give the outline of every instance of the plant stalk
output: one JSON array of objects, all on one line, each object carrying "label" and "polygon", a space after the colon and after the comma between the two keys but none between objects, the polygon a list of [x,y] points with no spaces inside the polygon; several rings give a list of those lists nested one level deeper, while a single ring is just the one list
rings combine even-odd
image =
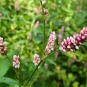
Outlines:
[{"label": "plant stalk", "polygon": [[42,62],[42,59],[38,65],[37,65],[32,74],[26,83],[24,87],[26,87],[32,78],[33,76],[36,72],[39,66]]},{"label": "plant stalk", "polygon": [[43,32],[44,39],[43,44],[44,42],[43,46],[44,44],[43,48],[44,47],[43,49],[45,49],[45,18],[44,9],[42,3],[42,1],[40,0],[41,8],[42,8],[42,12],[44,24],[44,31],[43,29],[44,34]]}]

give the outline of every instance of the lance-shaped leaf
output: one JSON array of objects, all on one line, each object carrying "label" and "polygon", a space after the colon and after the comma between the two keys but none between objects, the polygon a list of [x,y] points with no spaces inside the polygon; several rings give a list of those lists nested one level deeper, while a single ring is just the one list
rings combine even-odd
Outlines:
[{"label": "lance-shaped leaf", "polygon": [[7,77],[0,77],[0,83],[5,83],[11,85],[13,87],[19,87],[19,83],[15,80]]}]

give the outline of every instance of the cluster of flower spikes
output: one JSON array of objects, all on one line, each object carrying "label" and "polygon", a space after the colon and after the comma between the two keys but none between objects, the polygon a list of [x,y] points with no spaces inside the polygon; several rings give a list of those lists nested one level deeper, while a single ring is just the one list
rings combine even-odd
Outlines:
[{"label": "cluster of flower spikes", "polygon": [[[47,45],[44,51],[46,53],[44,54],[49,54],[53,49],[54,51],[54,42],[56,38],[56,36],[55,32],[51,32],[50,37],[49,37]],[[39,64],[40,60],[39,56],[40,55],[36,54],[35,53],[33,62],[35,66]]]},{"label": "cluster of flower spikes", "polygon": [[19,56],[20,55],[16,56],[18,55],[14,55],[13,58],[13,67],[18,68],[20,67]]},{"label": "cluster of flower spikes", "polygon": [[55,32],[51,32],[50,36],[48,40],[48,43],[47,44],[44,52],[46,53],[44,54],[49,54],[53,49],[54,51],[54,44],[56,37],[56,36]]},{"label": "cluster of flower spikes", "polygon": [[2,37],[0,37],[0,54],[4,54],[6,52],[7,48],[5,45],[5,42],[4,42]]},{"label": "cluster of flower spikes", "polygon": [[79,46],[87,40],[87,27],[85,28],[83,28],[80,32],[80,34],[76,34],[71,37],[71,36],[66,38],[66,39],[63,40],[61,44],[59,49],[65,52],[68,51],[74,51],[75,49],[79,49]]},{"label": "cluster of flower spikes", "polygon": [[40,59],[38,54],[36,54],[35,53],[33,62],[35,66],[39,64],[40,60]]}]

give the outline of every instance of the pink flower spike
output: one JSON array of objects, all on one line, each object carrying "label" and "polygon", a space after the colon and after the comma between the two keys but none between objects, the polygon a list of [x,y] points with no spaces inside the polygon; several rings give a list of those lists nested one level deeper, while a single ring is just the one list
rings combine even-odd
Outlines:
[{"label": "pink flower spike", "polygon": [[16,0],[14,4],[14,6],[15,10],[19,11],[20,7],[19,9],[19,4],[17,0]]},{"label": "pink flower spike", "polygon": [[63,43],[62,41],[61,45],[59,49],[65,51],[63,52],[70,51],[74,51],[75,49],[79,49],[79,46],[87,40],[87,27],[85,28],[83,28],[80,32],[80,34],[76,34],[71,37],[71,36],[63,40]]},{"label": "pink flower spike", "polygon": [[35,66],[39,64],[40,60],[40,59],[38,54],[36,54],[35,53],[33,62]]},{"label": "pink flower spike", "polygon": [[20,67],[19,56],[20,55],[16,56],[18,55],[14,55],[13,58],[13,67],[18,68]]},{"label": "pink flower spike", "polygon": [[35,26],[34,24],[34,28],[38,28],[39,24],[39,21],[36,21]]},{"label": "pink flower spike", "polygon": [[49,37],[47,45],[44,52],[46,53],[44,54],[49,54],[53,49],[54,51],[54,41],[55,43],[56,36],[55,32],[51,32],[50,37]]}]

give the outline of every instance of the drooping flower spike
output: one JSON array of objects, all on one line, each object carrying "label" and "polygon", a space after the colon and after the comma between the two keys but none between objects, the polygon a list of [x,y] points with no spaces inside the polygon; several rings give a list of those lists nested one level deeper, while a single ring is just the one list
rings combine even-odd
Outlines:
[{"label": "drooping flower spike", "polygon": [[76,34],[72,36],[68,37],[62,41],[62,42],[59,49],[65,52],[68,51],[74,51],[75,49],[79,49],[79,46],[84,43],[87,39],[87,27],[85,28],[83,28],[80,32],[80,34]]}]

